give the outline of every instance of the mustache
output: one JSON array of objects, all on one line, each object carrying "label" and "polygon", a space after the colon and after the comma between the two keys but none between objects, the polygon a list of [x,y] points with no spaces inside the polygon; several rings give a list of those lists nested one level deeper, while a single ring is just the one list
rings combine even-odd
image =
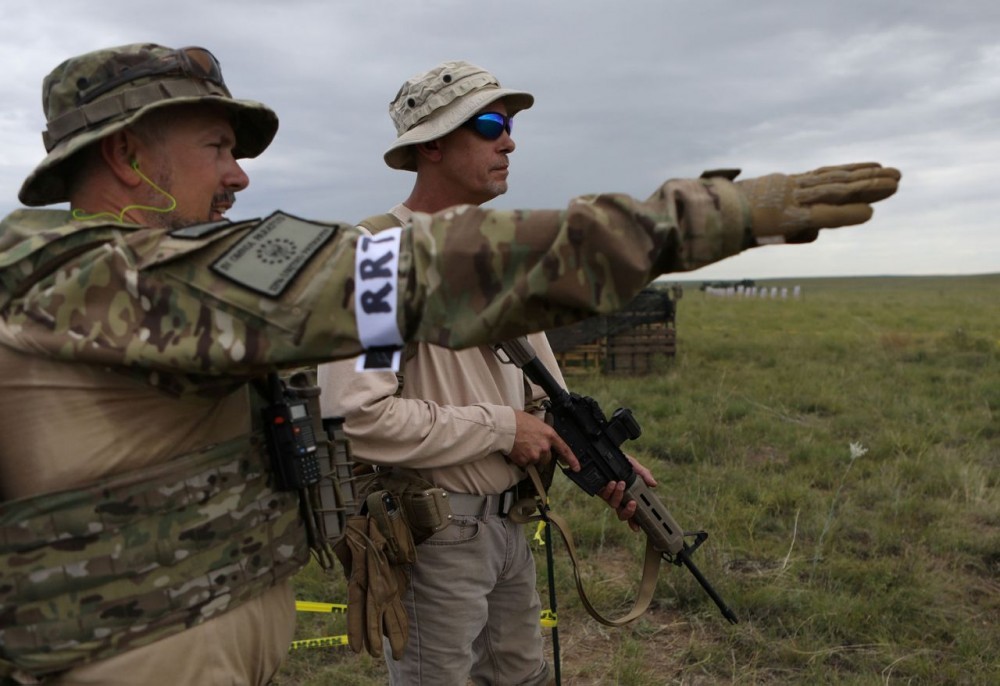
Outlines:
[{"label": "mustache", "polygon": [[224,205],[231,206],[235,204],[235,192],[227,190],[213,195],[212,202],[213,206]]}]

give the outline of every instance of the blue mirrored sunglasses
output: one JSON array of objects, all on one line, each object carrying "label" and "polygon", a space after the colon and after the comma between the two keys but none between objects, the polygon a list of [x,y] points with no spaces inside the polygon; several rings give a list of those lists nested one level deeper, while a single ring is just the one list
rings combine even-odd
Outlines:
[{"label": "blue mirrored sunglasses", "polygon": [[506,116],[499,113],[489,112],[477,115],[465,122],[464,126],[471,128],[482,137],[489,140],[497,140],[505,130],[509,136],[511,134],[513,121],[513,116]]}]

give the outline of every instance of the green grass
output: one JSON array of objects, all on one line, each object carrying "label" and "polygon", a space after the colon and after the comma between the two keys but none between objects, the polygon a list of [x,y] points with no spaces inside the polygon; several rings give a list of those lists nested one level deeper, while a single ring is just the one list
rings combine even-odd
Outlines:
[{"label": "green grass", "polygon": [[[564,683],[655,684],[671,683],[1000,684],[1000,275],[976,277],[804,279],[802,300],[722,299],[688,286],[678,308],[678,355],[651,375],[638,378],[583,375],[569,377],[572,390],[598,398],[608,415],[618,406],[632,407],[644,434],[624,448],[652,468],[660,483],[657,493],[683,527],[711,532],[694,559],[742,621],[730,627],[686,570],[664,565],[650,614],[622,630],[599,627],[579,604],[565,552],[557,547],[556,568]],[[628,610],[640,571],[642,543],[597,502],[557,475],[553,506],[570,520],[581,556],[589,595],[602,612],[614,615]],[[279,684],[384,684],[384,666],[342,648],[292,652]],[[343,602],[343,581],[309,568],[297,579],[303,599]],[[343,618],[303,616],[300,637],[342,633]],[[544,552],[538,548],[539,587],[545,600]]]}]

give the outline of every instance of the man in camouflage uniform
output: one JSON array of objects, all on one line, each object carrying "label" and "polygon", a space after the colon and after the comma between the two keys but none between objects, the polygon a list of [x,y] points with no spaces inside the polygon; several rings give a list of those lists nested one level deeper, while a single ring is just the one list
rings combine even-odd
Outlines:
[{"label": "man in camouflage uniform", "polygon": [[[409,624],[409,639],[403,654],[385,653],[392,684],[465,685],[470,676],[476,684],[540,684],[549,679],[539,621],[540,606],[534,561],[522,529],[507,516],[528,482],[524,468],[531,463],[541,466],[555,456],[571,466],[579,464],[569,448],[538,411],[546,395],[515,366],[502,363],[488,345],[453,351],[428,342],[407,345],[401,386],[393,371],[355,371],[351,359],[320,366],[321,402],[326,415],[343,416],[355,459],[422,479],[447,491],[453,523],[417,546],[416,562],[407,570],[410,581],[404,601]],[[362,222],[362,227],[405,226],[415,212],[433,213],[457,205],[480,205],[506,192],[510,157],[515,148],[511,130],[514,115],[534,104],[532,94],[503,87],[487,70],[464,61],[447,61],[406,81],[388,109],[399,136],[383,157],[389,167],[417,173],[410,196],[387,214]],[[529,335],[529,342],[543,362],[562,384],[561,374],[544,333]],[[613,483],[606,495],[613,507],[621,505],[621,493]],[[634,514],[635,503],[626,503],[619,516],[626,520]],[[649,485],[656,484],[647,468],[633,464]]]},{"label": "man in camouflage uniform", "polygon": [[207,51],[136,44],[90,53],[61,63],[43,82],[46,157],[23,184],[18,198],[29,207],[69,201],[67,210],[17,210],[0,222],[0,624],[0,678],[23,683],[45,676],[45,683],[266,683],[278,667],[292,634],[295,610],[287,580],[308,558],[297,493],[277,490],[251,414],[251,382],[275,370],[358,355],[365,348],[426,340],[457,348],[501,340],[621,307],[658,273],[698,267],[756,245],[763,237],[814,237],[819,228],[865,222],[872,202],[894,193],[899,173],[873,165],[817,175],[767,177],[738,184],[719,178],[666,183],[644,202],[616,194],[576,198],[563,211],[493,212],[472,208],[417,215],[401,232],[372,241],[347,225],[307,223],[278,212],[264,220],[229,223],[222,216],[249,181],[236,160],[262,153],[277,130],[277,117],[264,104],[231,98],[216,61]]}]

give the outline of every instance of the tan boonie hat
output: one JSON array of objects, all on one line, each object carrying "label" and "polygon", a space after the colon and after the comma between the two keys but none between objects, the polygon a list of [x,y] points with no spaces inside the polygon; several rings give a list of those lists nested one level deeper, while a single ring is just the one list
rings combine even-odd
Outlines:
[{"label": "tan boonie hat", "polygon": [[411,78],[403,84],[388,110],[397,130],[398,138],[384,154],[385,163],[391,168],[416,171],[416,157],[412,145],[437,139],[456,129],[483,107],[500,99],[506,99],[509,116],[532,106],[535,97],[526,92],[502,88],[496,78],[485,69],[464,61],[446,61],[431,70]]},{"label": "tan boonie hat", "polygon": [[66,60],[52,71],[43,81],[43,107],[48,126],[42,135],[48,155],[26,179],[19,193],[20,202],[31,207],[68,201],[66,161],[90,144],[133,123],[152,110],[166,106],[200,102],[218,103],[231,111],[237,141],[234,153],[237,158],[255,157],[268,147],[278,128],[278,117],[269,107],[254,101],[233,99],[224,82],[218,61],[208,50],[196,47],[173,49],[149,43],[128,45],[99,50]]}]

